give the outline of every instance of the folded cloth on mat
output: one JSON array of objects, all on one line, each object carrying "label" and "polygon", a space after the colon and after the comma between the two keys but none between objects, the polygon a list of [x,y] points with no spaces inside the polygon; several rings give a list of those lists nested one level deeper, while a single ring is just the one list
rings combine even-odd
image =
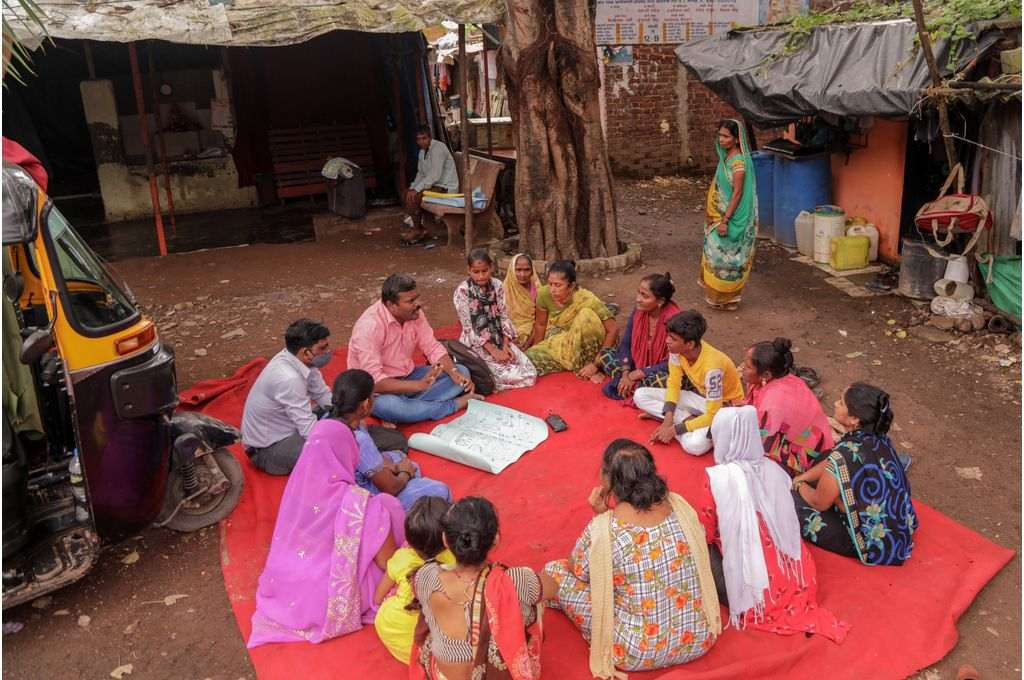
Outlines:
[{"label": "folded cloth on mat", "polygon": [[[464,194],[450,194],[427,191],[423,193],[425,203],[430,203],[454,207],[465,207],[465,202]],[[473,209],[482,209],[486,207],[487,203],[487,198],[479,187],[473,189],[472,193]]]}]

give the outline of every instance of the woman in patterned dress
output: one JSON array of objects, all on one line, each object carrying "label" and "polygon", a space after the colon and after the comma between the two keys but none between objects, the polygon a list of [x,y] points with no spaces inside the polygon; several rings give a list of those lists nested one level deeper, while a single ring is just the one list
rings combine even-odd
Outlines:
[{"label": "woman in patterned dress", "polygon": [[667,321],[681,310],[674,301],[675,287],[669,274],[650,274],[641,279],[636,295],[636,306],[625,327],[617,348],[607,348],[600,351],[594,362],[582,369],[581,376],[593,370],[592,380],[605,382],[601,390],[606,397],[618,400],[630,398],[637,388],[647,387],[663,388],[667,386],[668,366],[668,350],[666,345]]},{"label": "woman in patterned dress", "polygon": [[863,383],[853,383],[835,404],[835,418],[847,431],[827,458],[793,480],[793,496],[804,537],[825,550],[857,558],[865,565],[900,565],[910,558],[913,547],[913,534],[918,527],[918,519],[912,503],[910,484],[888,435],[893,419],[889,395],[879,388]]},{"label": "woman in patterned dress", "polygon": [[614,315],[604,303],[591,291],[578,286],[575,266],[572,261],[560,260],[550,264],[547,274],[547,284],[538,291],[535,326],[533,336],[538,341],[525,352],[537,369],[538,375],[561,371],[575,371],[581,378],[590,379],[597,373],[597,367],[592,364],[602,349],[611,348],[614,344],[617,329]]},{"label": "woman in patterned dress", "polygon": [[455,291],[453,301],[462,329],[459,341],[485,362],[494,379],[497,390],[532,386],[536,382],[537,370],[516,343],[517,333],[510,319],[502,283],[492,276],[493,262],[488,252],[484,248],[471,251],[467,259],[469,278],[461,283]]},{"label": "woman in patterned dress", "polygon": [[785,635],[802,633],[823,635],[839,644],[850,628],[817,603],[817,581],[815,564],[808,548],[801,539],[800,524],[790,500],[790,478],[779,466],[765,458],[758,426],[757,412],[753,406],[720,409],[711,427],[716,465],[707,468],[701,492],[693,500],[710,544],[715,545],[711,560],[722,554],[725,592],[719,591],[720,599],[728,602],[731,625]]},{"label": "woman in patterned dress", "polygon": [[364,623],[373,623],[377,609],[374,596],[389,559],[405,539],[403,510],[397,498],[387,494],[372,495],[355,483],[360,451],[349,425],[327,417],[315,425],[290,476],[282,498],[267,561],[259,580],[248,648],[268,643],[304,641],[316,643],[361,629]]},{"label": "woman in patterned dress", "polygon": [[830,424],[818,399],[804,381],[793,372],[794,362],[790,339],[778,337],[771,341],[761,341],[749,348],[740,369],[746,386],[747,404],[756,407],[765,454],[782,466],[791,477],[805,472],[830,451],[834,443]]},{"label": "woman in patterned dress", "polygon": [[[682,498],[669,492],[647,448],[622,438],[613,442],[604,453],[600,485],[593,490],[589,500],[597,516],[590,522],[575,545],[570,558],[551,562],[544,569],[558,584],[557,600],[552,606],[561,608],[591,644],[591,672],[600,676],[593,657],[605,644],[591,637],[597,631],[610,629],[611,668],[603,672],[645,670],[685,663],[704,655],[714,644],[721,627],[719,607],[703,529],[695,512]],[[595,625],[595,614],[603,608],[602,593],[609,593],[613,612],[611,625]],[[594,556],[602,536],[606,547],[610,538],[610,562],[607,573]]]},{"label": "woman in patterned dress", "polygon": [[716,149],[719,159],[714,179],[709,189],[706,204],[706,221],[700,281],[705,291],[705,300],[710,307],[722,309],[735,309],[739,302],[753,262],[758,217],[755,175],[746,131],[739,121],[725,118],[719,125]]},{"label": "woman in patterned dress", "polygon": [[416,600],[410,606],[421,613],[416,627],[408,677],[412,680],[465,680],[510,678],[514,680],[537,680],[540,676],[540,661],[542,600],[554,596],[554,584],[528,567],[509,568],[490,561],[489,554],[498,542],[498,517],[491,502],[481,497],[465,497],[451,507],[441,520],[444,543],[455,557],[455,564],[445,565],[431,559],[410,576]]}]

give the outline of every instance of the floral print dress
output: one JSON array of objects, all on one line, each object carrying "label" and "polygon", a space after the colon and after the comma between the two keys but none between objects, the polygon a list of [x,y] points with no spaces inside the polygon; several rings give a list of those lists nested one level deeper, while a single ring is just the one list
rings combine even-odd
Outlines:
[{"label": "floral print dress", "polygon": [[[628,671],[637,671],[671,666],[688,662],[705,654],[716,641],[702,612],[702,595],[695,562],[682,529],[674,515],[670,516],[654,527],[640,527],[611,519],[615,632],[613,650],[615,667]],[[558,560],[548,563],[544,570],[559,584],[556,608],[561,608],[589,642],[591,633],[591,605],[588,561],[591,542],[591,522],[577,541],[570,560]]]},{"label": "floral print dress", "polygon": [[840,488],[840,495],[835,508],[820,512],[813,509],[794,491],[794,498],[804,537],[824,549],[857,558],[865,565],[900,565],[911,557],[913,546],[913,534],[918,527],[918,519],[912,503],[910,484],[889,438],[859,431],[846,434],[834,448],[824,463],[826,472],[835,478]]},{"label": "floral print dress", "polygon": [[[453,301],[462,329],[459,341],[471,349],[479,358],[485,362],[493,377],[498,390],[533,386],[537,378],[537,370],[523,351],[512,342],[518,337],[509,316],[503,285],[497,278],[491,278],[489,289],[481,290],[469,281],[463,281],[455,291]],[[503,343],[512,354],[512,361],[505,363],[497,362],[484,347],[489,342],[497,346]],[[476,291],[471,290],[471,286],[476,287]]]}]

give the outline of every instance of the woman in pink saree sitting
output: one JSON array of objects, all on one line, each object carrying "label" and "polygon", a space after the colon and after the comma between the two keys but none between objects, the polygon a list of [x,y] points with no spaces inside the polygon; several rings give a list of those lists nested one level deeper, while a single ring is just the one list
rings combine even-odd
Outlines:
[{"label": "woman in pink saree sitting", "polygon": [[267,562],[259,581],[256,610],[252,618],[252,632],[246,646],[250,648],[273,642],[319,642],[360,629],[364,623],[372,623],[375,615],[374,592],[396,547],[404,543],[404,511],[395,497],[385,494],[372,496],[354,482],[359,453],[351,428],[339,421],[325,418],[314,426],[285,488]]},{"label": "woman in pink saree sitting", "polygon": [[756,407],[760,431],[766,455],[780,464],[792,478],[808,470],[825,454],[830,451],[834,444],[831,428],[820,402],[804,381],[793,373],[794,361],[790,339],[777,337],[774,341],[760,341],[748,349],[741,367],[742,376],[746,384],[747,404]]}]

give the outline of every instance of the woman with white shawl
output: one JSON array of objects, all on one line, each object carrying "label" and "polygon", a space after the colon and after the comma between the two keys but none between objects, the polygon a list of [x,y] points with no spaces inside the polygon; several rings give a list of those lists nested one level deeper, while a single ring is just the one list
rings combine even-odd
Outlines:
[{"label": "woman with white shawl", "polygon": [[712,562],[716,561],[716,548],[721,555],[724,578],[724,593],[720,583],[719,600],[729,607],[729,623],[736,628],[751,628],[780,634],[817,633],[840,644],[850,628],[817,603],[816,569],[808,548],[801,539],[800,526],[792,501],[790,478],[778,464],[766,457],[759,432],[756,409],[750,405],[736,408],[723,408],[717,413],[711,428],[715,465],[707,469],[702,491],[693,503],[712,549]]}]

